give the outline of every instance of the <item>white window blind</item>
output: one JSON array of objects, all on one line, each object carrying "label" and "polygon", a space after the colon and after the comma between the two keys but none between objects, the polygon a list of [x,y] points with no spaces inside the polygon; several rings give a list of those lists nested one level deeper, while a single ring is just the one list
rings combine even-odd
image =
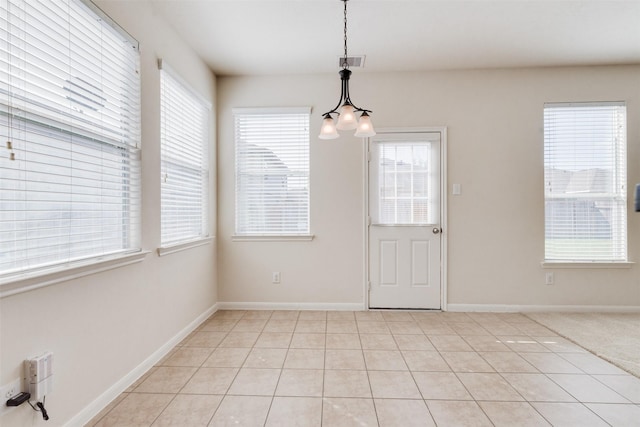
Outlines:
[{"label": "white window blind", "polygon": [[414,142],[377,142],[378,158],[378,175],[377,179],[379,195],[377,211],[373,213],[373,221],[380,224],[422,224],[435,223],[436,214],[433,204],[435,190],[432,186],[430,165],[432,164],[430,143],[426,142],[415,143]]},{"label": "white window blind", "polygon": [[545,221],[545,259],[550,261],[583,262],[595,261],[606,262],[627,261],[626,138],[626,105],[622,102],[601,103],[545,103],[544,112]]},{"label": "white window blind", "polygon": [[209,119],[210,105],[186,85],[164,62],[160,62],[161,66],[161,224],[161,246],[168,246],[208,236],[208,206],[209,180],[208,161]]},{"label": "white window blind", "polygon": [[122,31],[111,26],[109,19],[91,7],[75,0],[0,0],[0,177],[0,280],[44,268],[56,268],[73,262],[140,250],[140,171],[138,150],[140,138],[139,59],[137,43]]},{"label": "white window blind", "polygon": [[234,109],[235,123],[236,169],[236,235],[305,235],[310,233],[309,218],[309,124],[310,108],[291,108],[289,109]]}]

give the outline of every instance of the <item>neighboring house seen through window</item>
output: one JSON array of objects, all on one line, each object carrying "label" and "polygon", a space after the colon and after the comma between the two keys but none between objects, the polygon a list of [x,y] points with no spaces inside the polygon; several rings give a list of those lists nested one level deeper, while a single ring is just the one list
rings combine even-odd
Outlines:
[{"label": "neighboring house seen through window", "polygon": [[545,103],[544,112],[545,238],[545,260],[550,261],[575,262],[627,262],[626,110],[624,102],[607,102],[603,103]]},{"label": "neighboring house seen through window", "polygon": [[240,108],[234,109],[235,123],[236,175],[236,236],[285,236],[308,235],[310,231],[309,218],[309,108],[261,109],[249,109]]}]

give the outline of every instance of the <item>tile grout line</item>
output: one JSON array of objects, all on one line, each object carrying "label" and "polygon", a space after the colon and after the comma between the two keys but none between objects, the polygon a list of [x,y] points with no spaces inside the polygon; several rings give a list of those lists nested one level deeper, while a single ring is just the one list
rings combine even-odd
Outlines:
[{"label": "tile grout line", "polygon": [[[265,323],[258,333],[258,335],[256,339],[253,343],[247,355],[239,369],[237,374],[239,374],[245,364],[247,359],[254,349],[256,349],[256,345],[264,331],[266,327],[273,315],[273,310],[267,319],[266,317]],[[280,369],[279,375],[275,385],[269,406],[265,415],[263,426],[266,426],[273,403],[278,385],[282,374],[282,369]],[[226,394],[225,393],[225,398],[229,390],[235,381],[235,377],[234,380],[230,384]],[[246,394],[241,396],[247,396]],[[286,360],[286,354],[285,357]],[[284,366],[284,360],[283,363]]]},{"label": "tile grout line", "polygon": [[324,395],[325,379],[327,359],[327,347],[326,349],[327,342],[328,320],[328,314],[325,319],[325,326],[324,349],[322,377],[321,398],[321,402],[320,411],[321,409],[320,418],[320,426],[322,427],[323,423],[324,411]]},{"label": "tile grout line", "polygon": [[[453,368],[446,358],[442,356],[442,352],[435,346],[436,350],[440,356],[450,368],[457,381],[462,385],[475,404],[485,416],[490,423],[495,426],[495,424],[493,421],[478,402],[475,396],[471,392],[467,386],[460,378],[457,373]],[[468,346],[473,349],[468,343],[456,330],[452,328],[452,329],[461,340]]]},{"label": "tile grout line", "polygon": [[[494,370],[506,384],[518,394],[523,400],[526,403],[530,406],[535,409],[523,395],[516,389],[511,384],[500,372]],[[495,424],[491,418],[486,412],[482,405],[479,403],[483,401],[479,401],[469,392],[476,403],[476,404],[485,415],[490,422],[495,425]],[[470,346],[478,356],[486,363],[493,368],[477,351]],[[469,344],[461,335],[461,339],[469,345]],[[464,382],[463,385],[464,387]]]},{"label": "tile grout line", "polygon": [[360,326],[356,315],[356,330],[358,334],[358,340],[360,343],[360,347],[367,377],[367,381],[369,385],[369,390],[371,395],[371,399],[374,409],[374,413],[376,417],[376,421],[379,427],[379,419],[375,402],[375,398],[374,396],[370,378],[369,373],[369,369],[366,358],[364,352],[364,346],[362,342],[362,335],[360,331]]},{"label": "tile grout line", "polygon": [[[207,424],[208,425],[210,424],[222,405],[227,395],[227,393],[233,382],[237,376],[241,369],[238,370],[229,384],[218,405],[211,415]],[[224,340],[233,330],[239,321],[244,315],[235,320],[234,324],[230,328],[225,335],[225,336],[217,345],[214,350],[209,357],[218,349],[220,345]],[[206,363],[207,358],[202,364]],[[213,319],[216,313],[212,317]]]},{"label": "tile grout line", "polygon": [[[434,424],[434,425],[438,426],[437,425],[436,421],[427,404],[427,402],[423,395],[422,391],[418,385],[413,372],[410,368],[406,360],[405,356],[403,352],[400,348],[394,334],[392,334],[392,338],[393,338],[397,346],[403,361],[407,367],[407,370],[410,374],[416,388],[421,397],[421,399]],[[432,347],[433,344],[423,332],[423,335],[428,341]],[[418,322],[414,320],[417,325]],[[445,362],[446,364],[446,359]],[[375,405],[375,400],[374,403]]]},{"label": "tile grout line", "polygon": [[[542,372],[543,375],[563,390],[570,396],[575,399],[575,403],[579,404],[607,424],[610,424],[597,413],[587,406],[586,403],[596,403],[594,402],[584,402],[578,398],[568,390],[552,378],[549,376],[553,374]],[[557,356],[583,373],[568,373],[564,374],[560,373],[556,373],[556,375],[585,375],[598,381],[594,376],[578,366],[570,360],[566,358],[562,352],[556,352],[551,349],[551,353]],[[557,336],[566,339],[573,344],[586,351],[586,354],[591,354],[597,357],[601,360],[604,360],[580,346],[580,345],[560,335]],[[605,384],[602,384],[607,388],[624,399],[631,403],[628,399],[609,387]],[[547,329],[553,333],[554,331],[544,325],[542,325],[533,319],[531,319],[534,323]],[[526,333],[527,336],[533,340],[539,343],[532,334]],[[529,404],[543,417],[546,421],[546,417],[537,410],[534,405]],[[572,402],[540,402],[543,403],[574,403]],[[583,354],[581,353],[575,353],[569,352],[572,354]],[[543,347],[549,348],[542,343]]]},{"label": "tile grout line", "polygon": [[[216,409],[211,416],[209,420],[208,425],[212,422],[213,419],[220,409],[220,408],[228,395],[228,392],[231,386],[237,377],[240,371],[241,367],[240,367],[227,387],[223,395],[222,393],[222,398],[218,405]],[[235,319],[235,322],[231,328],[227,332],[224,338],[219,342],[214,351],[221,348],[220,345],[224,340],[233,330],[236,326],[239,321],[243,318],[246,313],[245,311],[239,318]],[[247,355],[243,361],[246,360]],[[203,364],[207,362],[205,361]]]},{"label": "tile grout line", "polygon": [[[607,424],[609,424],[597,414],[594,412],[575,396],[551,378],[549,377],[548,373],[542,372],[535,366],[533,367],[540,372],[539,373],[559,387],[575,400],[575,402],[566,402],[558,401],[560,402],[546,401],[529,401],[509,383],[509,381],[504,377],[502,371],[497,373],[519,394],[523,397],[524,401],[546,421],[552,425],[551,421],[546,418],[532,403],[578,403],[580,404]],[[544,352],[519,352],[514,349],[514,353],[521,357],[528,362],[526,359],[521,356],[521,353],[530,353],[553,354],[563,359],[580,371],[583,371],[570,361],[563,357],[562,355],[555,352],[551,349],[550,353]],[[531,334],[526,332],[521,329],[516,327],[520,333],[526,336],[544,347],[548,349],[548,347],[538,342]],[[579,376],[584,374],[575,374]]]}]

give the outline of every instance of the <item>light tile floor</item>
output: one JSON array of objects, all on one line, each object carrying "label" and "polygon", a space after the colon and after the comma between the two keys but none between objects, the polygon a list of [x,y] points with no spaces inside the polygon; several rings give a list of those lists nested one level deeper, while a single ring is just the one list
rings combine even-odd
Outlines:
[{"label": "light tile floor", "polygon": [[640,380],[580,348],[520,314],[414,312],[393,311],[343,312],[305,311],[219,311],[176,347],[161,361],[92,420],[88,426],[296,426],[510,426],[640,426]]}]

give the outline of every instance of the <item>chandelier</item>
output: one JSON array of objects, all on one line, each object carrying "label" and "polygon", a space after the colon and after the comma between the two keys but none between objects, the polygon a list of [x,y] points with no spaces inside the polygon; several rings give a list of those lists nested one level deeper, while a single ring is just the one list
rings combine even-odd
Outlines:
[{"label": "chandelier", "polygon": [[[357,107],[351,100],[349,92],[349,80],[352,73],[349,69],[347,50],[347,0],[341,0],[344,4],[344,56],[339,73],[341,80],[341,93],[340,98],[335,108],[323,114],[323,120],[319,137],[321,139],[335,139],[339,137],[337,130],[349,130],[356,129],[355,137],[370,137],[376,135],[369,114],[373,111]],[[337,124],[334,121],[332,114],[336,114],[338,119]],[[355,115],[361,113],[359,119]]]}]

